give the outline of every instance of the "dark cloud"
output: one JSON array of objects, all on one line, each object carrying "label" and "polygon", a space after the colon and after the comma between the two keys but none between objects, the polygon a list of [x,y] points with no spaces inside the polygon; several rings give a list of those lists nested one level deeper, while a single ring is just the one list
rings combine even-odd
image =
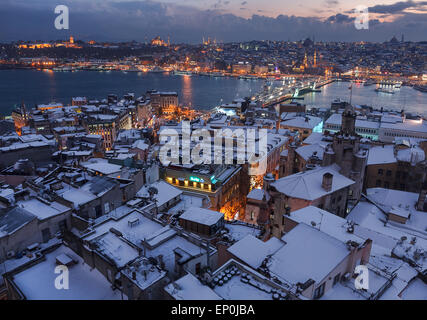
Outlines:
[{"label": "dark cloud", "polygon": [[335,23],[349,23],[354,21],[354,18],[351,18],[350,16],[338,13],[338,14],[331,16],[325,20],[328,22]]},{"label": "dark cloud", "polygon": [[427,1],[417,1],[417,2],[409,0],[410,1],[403,1],[388,5],[376,5],[371,7],[367,7],[370,13],[393,14],[400,13],[407,9],[418,9],[423,7],[427,5]]},{"label": "dark cloud", "polygon": [[126,41],[131,40],[144,41],[158,35],[164,38],[170,36],[172,42],[182,42],[199,43],[203,35],[208,34],[226,42],[231,41],[264,40],[297,40],[305,38],[308,34],[313,35],[319,40],[330,41],[383,41],[390,38],[395,34],[405,33],[406,39],[415,41],[426,40],[427,14],[417,14],[403,13],[391,22],[381,22],[377,20],[371,20],[369,30],[357,30],[352,23],[353,18],[345,14],[335,14],[324,20],[317,18],[280,15],[275,18],[264,16],[266,12],[259,8],[258,13],[249,18],[244,18],[228,13],[222,13],[219,9],[201,10],[187,6],[149,1],[132,1],[122,2],[70,0],[60,1],[70,7],[70,30],[55,30],[54,25],[54,10],[57,0],[35,0],[30,2],[1,0],[0,21],[0,41],[64,39],[71,34],[81,40],[116,41]]},{"label": "dark cloud", "polygon": [[240,5],[245,6],[247,3],[247,1],[244,1],[240,3],[242,4]]}]

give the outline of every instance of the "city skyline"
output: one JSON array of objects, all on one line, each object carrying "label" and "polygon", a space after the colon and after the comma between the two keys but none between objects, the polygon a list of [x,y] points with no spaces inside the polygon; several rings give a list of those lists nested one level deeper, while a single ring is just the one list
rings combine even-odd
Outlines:
[{"label": "city skyline", "polygon": [[[203,37],[210,37],[225,42],[256,40],[298,40],[308,37],[321,41],[369,41],[380,42],[388,40],[394,36],[400,38],[403,33],[407,41],[424,41],[427,28],[427,1],[365,1],[361,3],[351,3],[335,0],[310,0],[294,6],[290,1],[272,1],[265,3],[253,0],[248,1],[238,0],[214,0],[196,1],[192,0],[132,1],[86,1],[74,0],[62,2],[70,9],[70,30],[55,30],[54,25],[54,8],[60,3],[50,0],[41,0],[28,3],[21,1],[6,1],[0,13],[0,42],[38,39],[45,40],[63,38],[72,34],[83,40],[112,41],[143,41],[159,35],[165,38],[169,36],[174,43],[200,43]],[[359,5],[364,5],[368,8],[370,16],[369,29],[356,30],[354,23],[354,8]]]}]

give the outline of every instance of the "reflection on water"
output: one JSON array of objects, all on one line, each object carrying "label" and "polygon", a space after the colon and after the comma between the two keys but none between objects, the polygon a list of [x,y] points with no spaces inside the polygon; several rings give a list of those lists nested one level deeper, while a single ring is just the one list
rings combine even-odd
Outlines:
[{"label": "reflection on water", "polygon": [[161,73],[117,72],[93,72],[89,71],[69,72],[59,72],[51,73],[33,70],[0,70],[0,114],[9,115],[14,105],[23,102],[32,107],[36,104],[48,103],[52,101],[61,102],[66,105],[71,103],[71,98],[77,96],[84,96],[90,99],[103,99],[109,94],[113,93],[120,96],[127,93],[132,92],[137,96],[144,94],[149,90],[155,89],[161,91],[177,91],[181,104],[201,109],[210,109],[219,105],[221,100],[226,103],[230,102],[237,97],[243,98],[261,90],[264,81],[258,80],[241,80],[233,78],[220,78],[196,76],[188,77]]},{"label": "reflection on water", "polygon": [[[66,105],[71,103],[71,98],[77,96],[84,96],[90,99],[103,99],[109,94],[113,93],[119,96],[131,92],[138,96],[149,90],[156,89],[162,91],[176,91],[179,96],[180,104],[200,109],[210,109],[222,103],[228,103],[237,98],[243,98],[254,94],[262,90],[264,81],[260,80],[245,80],[233,78],[226,78],[195,76],[183,76],[160,73],[120,72],[92,72],[88,71],[70,72],[52,72],[29,70],[0,70],[0,114],[9,115],[14,105],[23,102],[32,108],[35,104],[48,103],[52,101],[60,102]],[[396,90],[395,94],[380,93],[374,92],[375,86],[364,86],[360,84],[353,85],[352,100],[353,104],[368,105],[378,108],[382,107],[400,111],[401,109],[426,114],[427,93],[423,93],[408,87],[402,87]],[[321,88],[321,93],[310,93],[305,95],[303,103],[310,107],[320,107],[329,108],[333,99],[340,98],[348,101],[350,97],[349,82],[336,82]]]},{"label": "reflection on water", "polygon": [[[403,109],[407,111],[414,112],[427,115],[427,94],[422,92],[417,91],[410,87],[403,86],[400,88],[394,90],[394,94],[375,92],[376,85],[368,86],[359,85],[353,85],[352,94],[352,104],[361,105],[368,105],[380,109],[381,107],[398,111]],[[350,97],[349,82],[336,82],[321,88],[321,93],[309,93],[304,96],[304,103],[309,107],[329,108],[332,100],[339,98],[343,100],[349,101]]]},{"label": "reflection on water", "polygon": [[192,89],[192,77],[187,75],[183,75],[185,76],[182,76],[182,93],[181,102],[184,106],[188,106],[191,107],[192,105],[193,98]]}]

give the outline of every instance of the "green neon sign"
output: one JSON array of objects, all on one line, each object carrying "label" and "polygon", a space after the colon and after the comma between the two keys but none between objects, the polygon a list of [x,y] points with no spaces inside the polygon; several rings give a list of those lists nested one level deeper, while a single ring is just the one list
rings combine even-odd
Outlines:
[{"label": "green neon sign", "polygon": [[189,178],[190,181],[195,182],[203,182],[203,179],[197,178],[199,177],[191,176]]}]

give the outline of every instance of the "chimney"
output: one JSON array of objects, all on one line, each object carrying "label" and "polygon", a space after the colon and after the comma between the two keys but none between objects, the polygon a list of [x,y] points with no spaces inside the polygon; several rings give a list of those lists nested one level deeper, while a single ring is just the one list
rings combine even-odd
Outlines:
[{"label": "chimney", "polygon": [[270,186],[272,182],[276,181],[275,180],[274,176],[270,173],[266,174],[263,178],[263,188],[266,192],[267,191],[269,190],[269,186]]},{"label": "chimney", "polygon": [[425,203],[426,201],[427,189],[424,189],[424,188],[420,191],[417,203],[416,208],[418,211],[424,211]]},{"label": "chimney", "polygon": [[158,258],[159,265],[161,269],[164,269],[165,268],[165,264],[163,259],[163,255],[159,255]]},{"label": "chimney", "polygon": [[331,191],[332,188],[333,176],[331,173],[328,172],[323,175],[322,183],[322,187],[324,190],[328,192]]}]

